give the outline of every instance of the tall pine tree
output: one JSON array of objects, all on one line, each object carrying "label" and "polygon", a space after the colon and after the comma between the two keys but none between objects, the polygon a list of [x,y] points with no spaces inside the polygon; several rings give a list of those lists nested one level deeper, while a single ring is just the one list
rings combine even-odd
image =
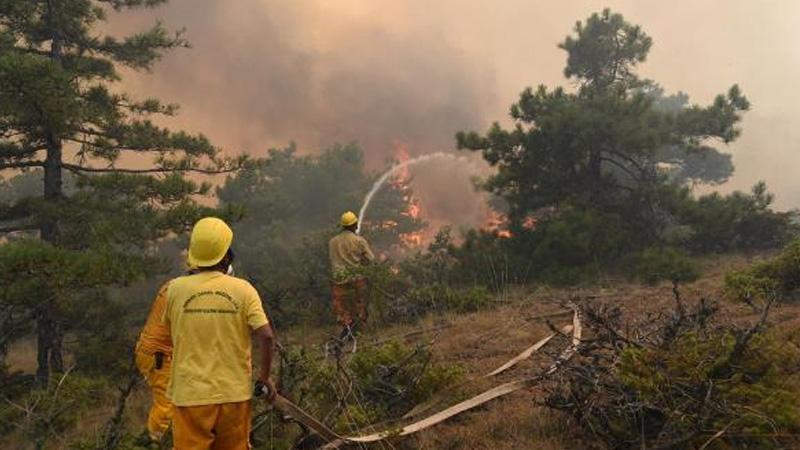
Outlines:
[{"label": "tall pine tree", "polygon": [[[203,136],[171,131],[152,122],[153,116],[174,114],[177,107],[152,99],[138,101],[119,91],[120,67],[147,71],[167,51],[188,45],[179,33],[171,33],[160,24],[126,38],[103,36],[98,28],[110,12],[159,6],[167,0],[0,0],[0,169],[7,176],[29,171],[41,186],[41,195],[19,195],[0,202],[0,270],[0,323],[15,323],[15,330],[5,329],[3,335],[14,336],[35,331],[37,342],[38,377],[44,381],[52,371],[63,371],[62,339],[84,307],[78,299],[108,285],[125,284],[152,273],[160,267],[154,246],[159,240],[186,229],[199,215],[213,212],[196,204],[195,197],[209,193],[210,186],[185,177],[186,172],[217,173],[233,171],[246,162],[245,157],[227,158]],[[65,191],[64,182],[67,172],[75,185]]]},{"label": "tall pine tree", "polygon": [[458,147],[482,152],[485,160],[497,168],[497,174],[486,180],[486,189],[507,201],[512,229],[519,234],[527,231],[523,225],[541,210],[590,210],[615,215],[635,229],[635,234],[646,239],[655,231],[653,224],[660,216],[658,195],[675,179],[680,183],[718,183],[726,180],[733,170],[729,157],[715,148],[718,143],[728,143],[738,138],[741,115],[750,105],[735,84],[709,106],[689,105],[686,95],[666,96],[656,83],[639,78],[635,68],[646,59],[653,41],[641,28],[625,21],[622,15],[605,10],[577,23],[572,34],[558,46],[568,53],[564,75],[577,86],[574,91],[543,86],[524,90],[509,112],[516,125],[508,131],[495,123],[484,136],[475,132],[462,132],[457,135]]}]

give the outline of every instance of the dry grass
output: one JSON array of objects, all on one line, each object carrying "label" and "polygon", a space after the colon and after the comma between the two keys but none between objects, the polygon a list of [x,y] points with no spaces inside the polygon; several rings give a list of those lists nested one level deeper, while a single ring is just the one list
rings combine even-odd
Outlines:
[{"label": "dry grass", "polygon": [[[547,320],[559,327],[570,322],[570,316],[541,319],[537,317],[562,310],[562,305],[575,297],[590,302],[605,302],[619,305],[631,320],[672,307],[674,303],[671,285],[644,286],[617,279],[606,279],[594,286],[566,289],[541,288],[534,290],[515,290],[505,293],[499,306],[493,309],[465,315],[445,314],[427,318],[414,326],[400,325],[368,330],[360,340],[360,346],[395,336],[402,336],[415,330],[435,328],[439,330],[413,335],[415,341],[433,341],[433,351],[439,361],[462,364],[467,370],[466,379],[476,379],[497,367],[550,332]],[[534,388],[512,394],[460,415],[407,439],[393,440],[389,448],[415,448],[428,450],[463,449],[517,449],[534,448],[544,450],[587,448],[576,439],[576,429],[568,418],[540,406],[541,394]],[[755,257],[748,256],[704,257],[705,275],[695,283],[682,287],[683,296],[688,301],[696,301],[701,295],[721,301],[723,317],[734,322],[753,318],[753,312],[749,307],[722,299],[724,275],[727,271],[749,265]],[[479,380],[465,384],[464,394],[472,394],[507,381],[531,375],[550,363],[552,355],[566,345],[566,339],[556,339],[549,344],[543,352],[491,380]],[[335,326],[295,329],[281,337],[285,342],[320,349],[322,343],[335,333]],[[128,417],[134,426],[143,427],[149,401],[147,390],[141,385],[129,403]],[[771,320],[788,333],[800,325],[800,305],[779,305]],[[16,345],[10,356],[13,367],[29,371],[35,367],[35,349],[29,340]],[[75,435],[98,431],[110,415],[113,405],[109,405],[84,419]],[[4,446],[0,443],[0,449],[20,448],[13,444]],[[373,448],[387,448],[376,444]]]}]

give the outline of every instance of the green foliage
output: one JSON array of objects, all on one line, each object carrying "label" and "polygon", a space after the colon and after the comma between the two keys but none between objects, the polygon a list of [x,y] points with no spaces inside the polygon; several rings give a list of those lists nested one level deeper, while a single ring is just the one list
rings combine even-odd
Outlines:
[{"label": "green foliage", "polygon": [[512,284],[520,284],[528,282],[534,279],[534,269],[537,263],[529,256],[530,240],[518,239],[502,239],[493,233],[482,231],[470,230],[464,234],[461,245],[450,244],[446,248],[446,253],[448,260],[447,279],[450,283],[458,285],[474,285],[483,286],[494,292],[503,292]]},{"label": "green foliage", "polygon": [[[429,255],[419,255],[405,261],[400,265],[399,270],[384,264],[376,265],[365,272],[370,282],[370,292],[369,301],[373,319],[385,323],[406,323],[415,321],[429,314],[440,314],[446,312],[454,312],[461,313],[472,312],[489,307],[491,303],[491,296],[488,290],[481,286],[459,288],[448,282],[436,281],[425,282],[424,280],[432,275],[427,271],[430,260]],[[448,266],[445,270],[449,279],[452,267]]]},{"label": "green foliage", "polygon": [[670,281],[674,283],[685,283],[697,280],[700,274],[700,269],[697,263],[684,253],[674,248],[648,248],[632,256],[630,272],[634,276],[645,283],[653,285],[663,280]]},{"label": "green foliage", "polygon": [[585,24],[579,21],[574,28],[576,37],[569,36],[558,46],[569,54],[564,74],[568,78],[574,77],[592,85],[603,87],[619,82],[635,82],[637,78],[633,70],[637,64],[645,61],[653,40],[643,32],[640,27],[627,23],[622,16],[606,9],[600,14],[596,13],[589,17]]},{"label": "green foliage", "polygon": [[693,230],[687,248],[704,251],[770,247],[783,240],[788,229],[788,217],[770,210],[771,198],[762,184],[757,186],[752,195],[706,196],[695,201],[686,185],[723,183],[734,170],[729,157],[715,147],[716,142],[728,143],[738,138],[741,115],[750,105],[736,84],[706,107],[690,104],[687,94],[666,95],[656,83],[638,78],[635,68],[645,61],[653,40],[639,27],[629,23],[620,15],[607,10],[577,24],[573,34],[558,46],[567,52],[566,76],[578,84],[576,92],[542,86],[525,89],[510,110],[515,127],[506,130],[496,123],[483,135],[473,132],[461,132],[456,135],[459,148],[477,151],[498,171],[483,182],[482,187],[506,203],[511,236],[509,245],[488,243],[489,236],[468,240],[466,245],[480,244],[483,249],[508,247],[510,261],[532,259],[534,278],[559,283],[573,283],[595,276],[600,269],[614,264],[624,256],[668,243],[668,234],[681,226]]},{"label": "green foliage", "polygon": [[449,311],[462,313],[473,312],[486,308],[490,303],[490,294],[483,286],[460,290],[453,289],[448,285],[436,283],[429,285],[418,285],[410,289],[394,301],[390,309],[389,317],[396,316],[397,320],[409,321],[423,316],[428,313],[440,313]]},{"label": "green foliage", "polygon": [[78,345],[68,346],[76,365],[83,374],[100,378],[121,379],[130,373],[136,339],[138,335],[138,326],[131,326],[130,313],[135,303],[127,299],[121,299],[105,290],[96,289],[79,296],[65,313],[64,318],[70,325]]},{"label": "green foliage", "polygon": [[365,349],[355,354],[348,366],[355,377],[367,409],[377,412],[379,418],[395,417],[406,412],[417,404],[425,401],[445,387],[455,384],[465,371],[457,366],[448,366],[431,362],[432,355],[426,347],[409,348],[397,342],[390,342],[380,346]]},{"label": "green foliage", "polygon": [[790,293],[800,287],[800,239],[796,239],[786,246],[779,255],[771,259],[755,263],[749,268],[739,271],[732,271],[726,275],[725,282],[728,293],[737,299],[749,302],[757,300],[768,300],[773,298],[786,299]]},{"label": "green foliage", "polygon": [[[433,362],[430,349],[423,346],[413,348],[396,342],[389,342],[378,346],[361,346],[358,352],[349,359],[334,361],[320,359],[302,347],[288,347],[281,355],[279,378],[281,391],[307,411],[342,433],[351,434],[356,428],[398,418],[417,404],[427,401],[435,394],[458,383],[464,375],[464,370],[459,366]],[[293,443],[300,438],[295,427],[271,420],[270,429],[255,433],[257,440],[264,442],[263,448],[295,448]]]},{"label": "green foliage", "polygon": [[[163,0],[83,0],[75,1],[11,0],[0,2],[0,169],[11,175],[0,190],[0,236],[21,245],[0,247],[1,265],[24,280],[10,280],[0,295],[0,319],[13,315],[26,321],[14,331],[14,339],[31,330],[31,322],[36,321],[39,378],[46,379],[51,369],[63,371],[62,340],[73,331],[84,345],[76,348],[91,349],[90,341],[109,336],[107,330],[92,336],[82,324],[88,300],[102,298],[103,287],[124,285],[163,271],[164,265],[156,255],[157,243],[186,231],[197,218],[207,215],[236,217],[236,209],[218,210],[201,206],[197,198],[209,195],[211,185],[184,178],[186,172],[220,173],[238,169],[247,158],[227,158],[203,136],[168,130],[155,124],[155,117],[174,115],[178,107],[152,99],[137,101],[115,87],[124,69],[149,70],[166,51],[188,45],[179,33],[171,34],[160,23],[128,37],[116,37],[103,34],[108,11],[160,5]],[[108,315],[120,312],[112,303],[104,302]],[[139,165],[135,169],[119,167],[132,159]],[[50,245],[38,245],[37,238]],[[0,348],[8,343],[4,335]]]},{"label": "green foliage", "polygon": [[48,443],[62,438],[63,433],[73,429],[77,423],[105,402],[110,399],[114,392],[104,380],[66,372],[55,377],[45,386],[31,389],[9,401],[0,404],[0,436],[13,431],[22,442],[32,443],[38,448],[43,448]]},{"label": "green foliage", "polygon": [[[797,351],[785,345],[783,339],[773,336],[758,336],[737,361],[735,374],[725,379],[719,379],[720,366],[725,364],[737,341],[732,333],[722,331],[710,337],[688,332],[667,349],[628,349],[622,353],[619,368],[619,380],[643,402],[659,405],[676,414],[692,406],[684,404],[687,399],[675,394],[687,386],[702,386],[714,391],[715,401],[725,405],[726,410],[709,412],[712,418],[706,426],[711,430],[728,430],[731,436],[712,448],[725,448],[734,442],[747,443],[759,448],[776,448],[769,437],[778,430],[785,432],[800,431],[800,378],[797,372]],[[679,434],[692,435],[697,424],[689,420],[680,420],[677,416],[664,418],[652,417],[653,422],[666,421],[684,428],[670,431]],[[612,424],[619,434],[635,434],[640,431],[628,428],[628,423]],[[701,445],[710,438],[703,433],[685,444],[690,447]],[[708,380],[718,380],[713,386]]]},{"label": "green foliage", "polygon": [[761,182],[753,187],[751,194],[736,192],[725,196],[715,193],[699,197],[696,201],[689,199],[678,206],[677,213],[684,223],[692,229],[692,235],[686,244],[691,249],[704,252],[721,252],[735,250],[759,250],[779,247],[787,242],[797,232],[792,220],[795,214],[776,212],[771,209],[773,195],[768,192],[765,184]]},{"label": "green foliage", "polygon": [[[239,226],[241,234],[260,233],[285,239],[295,240],[304,233],[323,230],[332,232],[338,225],[338,220],[342,213],[348,210],[358,211],[364,196],[376,178],[365,170],[362,150],[355,145],[333,146],[316,155],[298,156],[296,146],[292,145],[284,149],[271,149],[267,158],[257,161],[249,168],[227,178],[225,185],[218,190],[218,196],[223,203],[243,205],[249,213]],[[369,222],[364,224],[364,232],[378,247],[387,247],[397,243],[400,234],[416,231],[420,228],[421,222],[401,213],[408,207],[404,198],[409,193],[404,187],[390,185],[384,187],[371,206]]]},{"label": "green foliage", "polygon": [[649,316],[644,320],[631,322],[622,315],[619,307],[587,305],[582,314],[585,332],[590,331],[593,339],[583,342],[583,354],[596,356],[590,360],[573,360],[559,371],[547,403],[571,414],[592,443],[599,443],[608,448],[699,448],[718,449],[741,448],[785,448],[800,427],[800,376],[797,369],[800,352],[795,344],[798,334],[768,328],[766,308],[758,321],[743,328],[718,319],[718,306],[704,298],[694,305],[689,305],[676,294],[677,309]]},{"label": "green foliage", "polygon": [[532,258],[541,268],[540,278],[556,284],[571,284],[598,275],[604,264],[617,260],[631,243],[631,232],[625,222],[618,216],[611,214],[605,214],[591,210],[572,210],[545,222],[533,232],[535,241]]}]

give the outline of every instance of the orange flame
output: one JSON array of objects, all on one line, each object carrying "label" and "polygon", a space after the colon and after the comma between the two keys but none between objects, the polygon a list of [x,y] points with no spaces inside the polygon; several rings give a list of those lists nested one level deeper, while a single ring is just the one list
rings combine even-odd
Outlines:
[{"label": "orange flame", "polygon": [[527,230],[531,230],[535,229],[538,223],[538,221],[535,217],[531,216],[527,216],[524,220],[522,224],[522,227]]},{"label": "orange flame", "polygon": [[[398,163],[404,163],[410,159],[410,153],[409,155],[408,145],[399,141],[394,141],[394,146],[395,150],[394,155]],[[401,184],[407,184],[410,180],[410,176],[409,167],[405,166],[399,171],[395,177],[395,182]]]},{"label": "orange flame", "polygon": [[[403,167],[395,176],[392,181],[393,186],[401,190],[404,194],[403,199],[407,205],[405,210],[400,214],[415,219],[420,219],[422,214],[422,208],[418,199],[414,197],[409,186],[411,179],[410,172],[408,167]],[[423,231],[408,233],[404,233],[399,236],[401,240],[407,247],[421,247],[424,243],[424,235]],[[399,141],[394,141],[395,153],[395,157],[399,164],[409,160],[410,156],[407,144]]]},{"label": "orange flame", "polygon": [[492,209],[490,209],[487,216],[486,224],[484,228],[495,234],[498,238],[511,238],[512,234],[510,230],[508,230],[508,218],[504,215]]}]

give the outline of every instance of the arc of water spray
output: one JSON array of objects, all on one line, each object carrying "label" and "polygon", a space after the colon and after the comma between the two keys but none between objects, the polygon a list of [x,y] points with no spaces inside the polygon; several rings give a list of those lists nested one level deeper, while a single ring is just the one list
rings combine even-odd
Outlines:
[{"label": "arc of water spray", "polygon": [[361,228],[368,208],[374,195],[378,192],[385,182],[398,171],[406,167],[435,159],[450,159],[455,161],[464,160],[464,157],[458,157],[452,154],[443,152],[438,152],[419,156],[394,165],[377,179],[366,196],[359,212],[359,221],[356,233],[361,234]]}]

